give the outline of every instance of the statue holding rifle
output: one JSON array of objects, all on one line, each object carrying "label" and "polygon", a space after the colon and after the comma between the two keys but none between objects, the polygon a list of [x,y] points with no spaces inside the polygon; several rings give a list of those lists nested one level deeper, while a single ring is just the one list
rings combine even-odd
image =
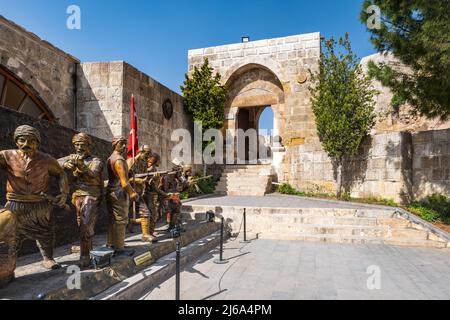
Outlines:
[{"label": "statue holding rifle", "polygon": [[87,134],[80,133],[73,136],[72,142],[76,153],[64,159],[63,167],[71,172],[75,180],[75,189],[72,198],[72,202],[76,209],[77,222],[79,227],[80,237],[80,267],[88,267],[90,262],[90,252],[92,249],[92,242],[95,231],[95,226],[99,212],[102,198],[103,184],[102,175],[104,166],[100,158],[91,155],[91,149],[92,143],[91,139]]},{"label": "statue holding rifle", "polygon": [[147,164],[152,153],[151,147],[147,145],[143,145],[140,149],[138,154],[133,162],[132,158],[127,160],[131,169],[130,178],[130,182],[140,197],[140,201],[137,203],[133,203],[132,212],[132,216],[129,221],[128,226],[129,232],[133,232],[133,226],[137,224],[141,225],[143,238],[142,236],[142,241],[149,241],[148,236],[148,227],[149,223],[148,219],[148,215],[142,214],[141,209],[142,204],[143,206],[142,197],[145,191],[147,179],[137,178],[137,176],[145,175],[147,171]]}]

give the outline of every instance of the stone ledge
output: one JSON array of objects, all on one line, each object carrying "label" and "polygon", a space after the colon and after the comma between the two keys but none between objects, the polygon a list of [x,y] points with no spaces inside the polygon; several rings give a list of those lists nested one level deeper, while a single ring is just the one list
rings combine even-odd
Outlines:
[{"label": "stone ledge", "polygon": [[[176,253],[172,252],[158,260],[157,262],[146,268],[139,273],[121,282],[100,294],[89,300],[134,300],[141,297],[152,288],[166,280],[175,273],[176,263]],[[211,250],[219,244],[220,238],[220,233],[216,232],[201,239],[181,249],[181,266],[182,266],[194,261],[203,254]]]},{"label": "stone ledge", "polygon": [[[0,299],[27,300],[33,300],[38,299],[38,295],[43,294],[42,299],[49,300],[84,300],[97,295],[124,280],[140,272],[164,256],[175,250],[176,242],[166,234],[158,237],[160,241],[155,244],[144,243],[140,241],[140,235],[128,236],[126,240],[127,248],[136,250],[133,256],[121,256],[113,258],[112,266],[99,270],[82,270],[81,275],[82,290],[69,290],[66,283],[68,279],[67,267],[78,264],[78,254],[68,254],[71,246],[56,248],[56,260],[64,267],[59,270],[50,271],[43,269],[40,265],[40,257],[37,253],[31,257],[24,257],[18,261],[18,267],[16,271],[16,280],[0,291]],[[178,240],[185,246],[215,232],[219,229],[219,224],[194,221],[189,221],[183,225],[186,230]],[[135,265],[133,258],[146,252],[150,252],[152,259],[140,266]],[[94,245],[99,246],[105,243],[105,235],[95,237]]]}]

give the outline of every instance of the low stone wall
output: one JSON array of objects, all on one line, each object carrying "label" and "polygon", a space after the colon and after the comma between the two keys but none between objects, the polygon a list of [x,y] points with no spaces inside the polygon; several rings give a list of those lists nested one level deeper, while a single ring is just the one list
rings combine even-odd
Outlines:
[{"label": "low stone wall", "polygon": [[[344,189],[354,197],[360,198],[367,197],[380,197],[394,200],[398,202],[408,202],[411,196],[411,134],[398,132],[370,136],[362,145],[359,155],[344,164],[343,169],[343,175]],[[327,155],[323,150],[320,141],[309,141],[295,148],[296,159],[287,170],[293,173],[289,182],[302,191],[334,193],[336,186],[336,177],[335,168]]]},{"label": "low stone wall", "polygon": [[442,130],[420,132],[413,135],[413,193],[415,198],[420,199],[435,193],[450,196],[450,129]]},{"label": "low stone wall", "polygon": [[[73,153],[71,140],[76,131],[42,120],[38,120],[17,112],[4,108],[0,108],[0,150],[11,149],[16,148],[13,138],[13,133],[17,126],[26,124],[35,127],[40,131],[42,138],[42,143],[40,150],[51,155],[57,159]],[[78,228],[76,222],[76,217],[74,212],[66,212],[55,208],[54,212],[56,219],[56,241],[57,245],[62,245],[78,240]],[[93,142],[93,154],[98,156],[105,161],[109,156],[112,150],[110,143],[92,136]],[[106,231],[107,219],[105,201],[103,201],[102,210],[97,225],[97,232],[101,232]],[[6,174],[4,170],[0,170],[0,203],[5,204],[6,186]],[[37,251],[37,247],[33,241],[25,241],[20,253],[23,254]],[[56,181],[52,181],[52,187],[50,193],[54,195],[58,194],[57,184]],[[106,169],[103,176],[106,180]]]},{"label": "low stone wall", "polygon": [[[414,200],[418,200],[435,193],[450,196],[450,129],[426,131],[416,133],[400,132],[372,135],[361,147],[360,155],[345,164],[343,176],[345,189],[350,192],[351,196],[359,198],[370,197],[379,197],[393,200],[399,203],[404,203]],[[284,174],[285,180],[303,191],[334,193],[336,184],[334,167],[318,140],[314,142],[310,140],[294,149],[296,161],[286,168]]]}]

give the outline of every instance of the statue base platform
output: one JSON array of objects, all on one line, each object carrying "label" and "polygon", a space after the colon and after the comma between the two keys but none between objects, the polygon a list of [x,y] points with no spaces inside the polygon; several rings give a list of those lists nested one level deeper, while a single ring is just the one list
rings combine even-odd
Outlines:
[{"label": "statue base platform", "polygon": [[[40,253],[19,257],[15,274],[15,280],[0,289],[0,299],[23,300],[85,300],[93,297],[150,266],[160,258],[176,251],[176,242],[180,241],[183,247],[212,234],[219,230],[220,224],[216,223],[193,221],[188,221],[182,224],[184,231],[179,238],[174,239],[164,230],[157,229],[156,234],[158,239],[158,243],[141,242],[141,234],[135,233],[128,233],[126,239],[126,248],[135,253],[131,256],[123,255],[114,256],[111,261],[111,265],[96,271],[92,266],[84,269],[79,268],[79,255],[76,244],[70,244],[55,249],[55,260],[63,267],[58,270],[47,270],[42,266]],[[106,235],[96,235],[93,244],[95,248],[102,247],[106,242]],[[163,224],[158,226],[163,229]]]}]

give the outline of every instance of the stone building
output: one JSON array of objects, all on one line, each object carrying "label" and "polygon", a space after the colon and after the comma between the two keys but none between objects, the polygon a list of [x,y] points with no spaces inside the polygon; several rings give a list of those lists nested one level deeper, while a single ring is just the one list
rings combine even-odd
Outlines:
[{"label": "stone building", "polygon": [[[257,193],[263,194],[270,189],[272,179],[289,183],[303,191],[334,193],[336,179],[334,167],[322,147],[316,132],[316,127],[309,94],[310,72],[317,71],[321,47],[319,32],[301,35],[198,49],[189,51],[189,72],[200,66],[207,57],[214,70],[220,74],[223,82],[229,89],[225,110],[225,129],[258,129],[259,116],[266,107],[273,108],[274,118],[275,142],[272,146],[272,162],[268,165],[261,161],[259,173],[256,168],[228,166],[219,184],[220,191],[230,194]],[[392,93],[375,80],[372,85],[381,92],[376,98],[377,122],[371,135],[363,145],[359,156],[344,165],[345,188],[354,197],[380,197],[402,202],[434,193],[450,194],[450,168],[448,162],[450,151],[450,123],[410,115],[408,106],[403,106],[398,110],[393,110],[390,104]],[[365,58],[361,61],[364,70],[370,60],[396,63],[392,57],[375,54]],[[242,179],[242,172],[255,175],[247,181]],[[265,180],[258,180],[262,187],[255,187],[255,181],[263,176]]]},{"label": "stone building", "polygon": [[[16,119],[4,107],[26,115],[34,121],[58,125],[59,129],[83,131],[108,142],[115,135],[128,136],[130,128],[130,99],[134,93],[138,113],[140,142],[148,144],[162,155],[162,168],[170,168],[170,151],[176,143],[170,140],[173,129],[183,128],[192,131],[192,121],[183,110],[182,97],[125,62],[82,62],[12,22],[0,16],[0,107],[0,116],[6,119]],[[218,172],[225,171],[217,189],[231,194],[264,193],[270,189],[272,180],[287,182],[304,191],[333,192],[335,185],[335,175],[333,165],[322,148],[316,132],[316,126],[309,95],[310,71],[317,71],[320,54],[320,32],[280,38],[254,41],[193,50],[188,51],[188,73],[203,63],[204,58],[208,58],[212,67],[218,72],[229,89],[225,110],[225,129],[258,129],[260,117],[265,108],[273,108],[275,137],[271,146],[271,158],[251,167],[221,167]],[[404,201],[436,192],[450,194],[450,123],[414,117],[408,113],[408,105],[393,111],[389,104],[391,93],[375,81],[373,86],[381,92],[377,99],[378,120],[370,138],[365,142],[359,157],[346,164],[344,172],[347,190],[355,197],[372,196]],[[364,68],[370,60],[382,60],[396,63],[391,57],[372,55],[361,60]],[[248,148],[246,155],[257,152]],[[10,136],[12,132],[3,133]]]},{"label": "stone building", "polygon": [[[175,143],[170,140],[171,130],[178,128],[191,129],[191,121],[184,111],[182,103],[182,97],[125,62],[121,61],[111,62],[92,62],[82,63],[76,58],[66,53],[12,22],[0,16],[0,105],[31,116],[38,119],[44,119],[67,128],[85,132],[102,139],[110,141],[112,137],[120,135],[128,137],[130,128],[130,107],[131,95],[134,93],[139,122],[138,131],[140,142],[148,144],[162,156],[162,168],[170,168],[170,151]],[[170,111],[164,115],[163,104]]]}]

